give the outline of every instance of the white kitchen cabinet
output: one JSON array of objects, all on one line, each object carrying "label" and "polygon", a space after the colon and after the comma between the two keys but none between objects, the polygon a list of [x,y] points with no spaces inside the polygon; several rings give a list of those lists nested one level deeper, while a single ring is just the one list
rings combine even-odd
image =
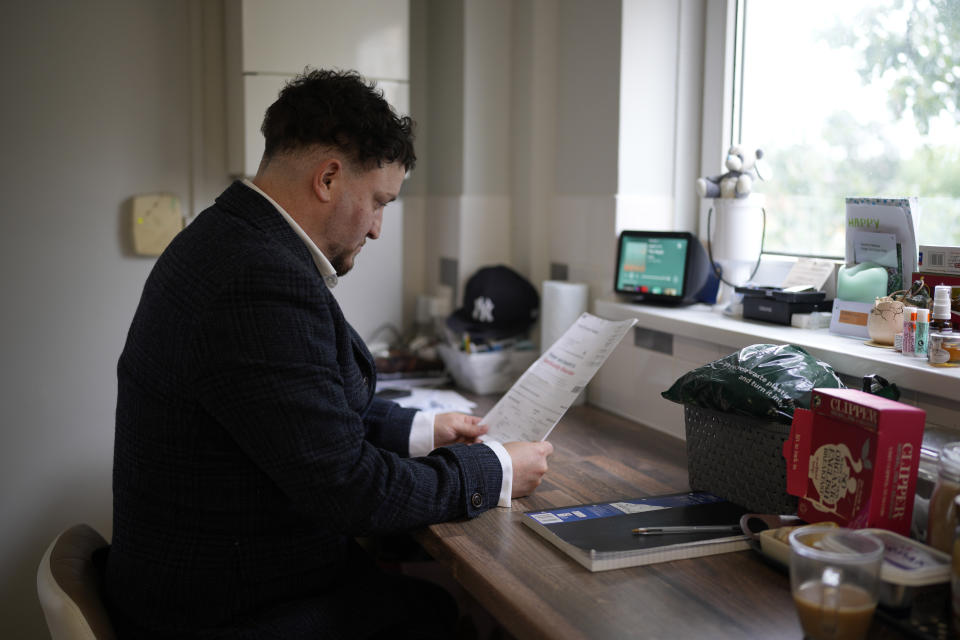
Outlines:
[{"label": "white kitchen cabinet", "polygon": [[285,82],[308,67],[321,68],[355,69],[369,79],[376,81],[396,110],[404,114],[409,113],[409,0],[352,0],[348,3],[325,0],[228,0],[225,6],[227,115],[228,131],[228,169],[232,175],[251,176],[255,174],[263,149],[263,140],[260,128],[265,110],[274,100]]}]

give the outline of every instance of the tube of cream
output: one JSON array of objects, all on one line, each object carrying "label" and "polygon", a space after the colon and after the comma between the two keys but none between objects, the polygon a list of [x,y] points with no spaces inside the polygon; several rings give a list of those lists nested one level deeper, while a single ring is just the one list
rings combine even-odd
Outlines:
[{"label": "tube of cream", "polygon": [[928,345],[929,331],[929,309],[922,308],[917,310],[917,318],[915,324],[915,343],[914,356],[919,357],[926,358]]},{"label": "tube of cream", "polygon": [[902,350],[903,355],[913,357],[915,350],[915,331],[917,312],[917,307],[904,307],[904,314]]}]

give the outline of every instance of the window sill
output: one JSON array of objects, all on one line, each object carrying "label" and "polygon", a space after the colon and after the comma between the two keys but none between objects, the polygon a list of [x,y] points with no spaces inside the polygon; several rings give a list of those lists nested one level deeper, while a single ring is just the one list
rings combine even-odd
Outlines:
[{"label": "window sill", "polygon": [[668,307],[632,304],[611,300],[596,300],[595,307],[597,315],[611,319],[637,318],[641,327],[730,347],[731,351],[759,343],[794,344],[802,347],[815,357],[831,365],[837,372],[857,378],[867,375],[877,374],[902,387],[955,401],[960,380],[960,367],[952,368],[933,367],[924,359],[906,357],[892,350],[868,345],[861,339],[833,334],[827,329],[803,329],[751,320],[729,318],[708,305],[698,304],[686,307]]}]

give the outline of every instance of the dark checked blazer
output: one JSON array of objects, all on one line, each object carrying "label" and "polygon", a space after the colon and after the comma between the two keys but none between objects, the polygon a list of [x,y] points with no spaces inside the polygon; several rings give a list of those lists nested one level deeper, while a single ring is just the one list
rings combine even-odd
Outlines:
[{"label": "dark checked blazer", "polygon": [[336,588],[349,540],[354,536],[400,532],[451,519],[473,516],[497,504],[503,472],[495,453],[485,445],[443,447],[424,457],[408,458],[408,443],[413,411],[374,397],[375,370],[371,356],[323,281],[305,245],[268,201],[238,181],[172,241],[148,277],[119,362],[113,483],[114,501],[113,537],[106,568],[106,597],[117,617],[161,636],[189,637],[190,631],[227,626],[281,604]]}]

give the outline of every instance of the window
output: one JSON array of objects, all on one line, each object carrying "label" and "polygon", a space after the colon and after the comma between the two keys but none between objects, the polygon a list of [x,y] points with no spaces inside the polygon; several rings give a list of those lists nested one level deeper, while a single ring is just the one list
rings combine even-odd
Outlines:
[{"label": "window", "polygon": [[811,0],[801,3],[786,3],[781,0],[738,0],[737,42],[742,43],[731,130],[734,139],[764,150],[771,178],[755,184],[755,190],[765,194],[767,215],[766,252],[842,257],[844,250],[844,200],[845,196],[920,197],[919,243],[960,245],[960,0]]}]

